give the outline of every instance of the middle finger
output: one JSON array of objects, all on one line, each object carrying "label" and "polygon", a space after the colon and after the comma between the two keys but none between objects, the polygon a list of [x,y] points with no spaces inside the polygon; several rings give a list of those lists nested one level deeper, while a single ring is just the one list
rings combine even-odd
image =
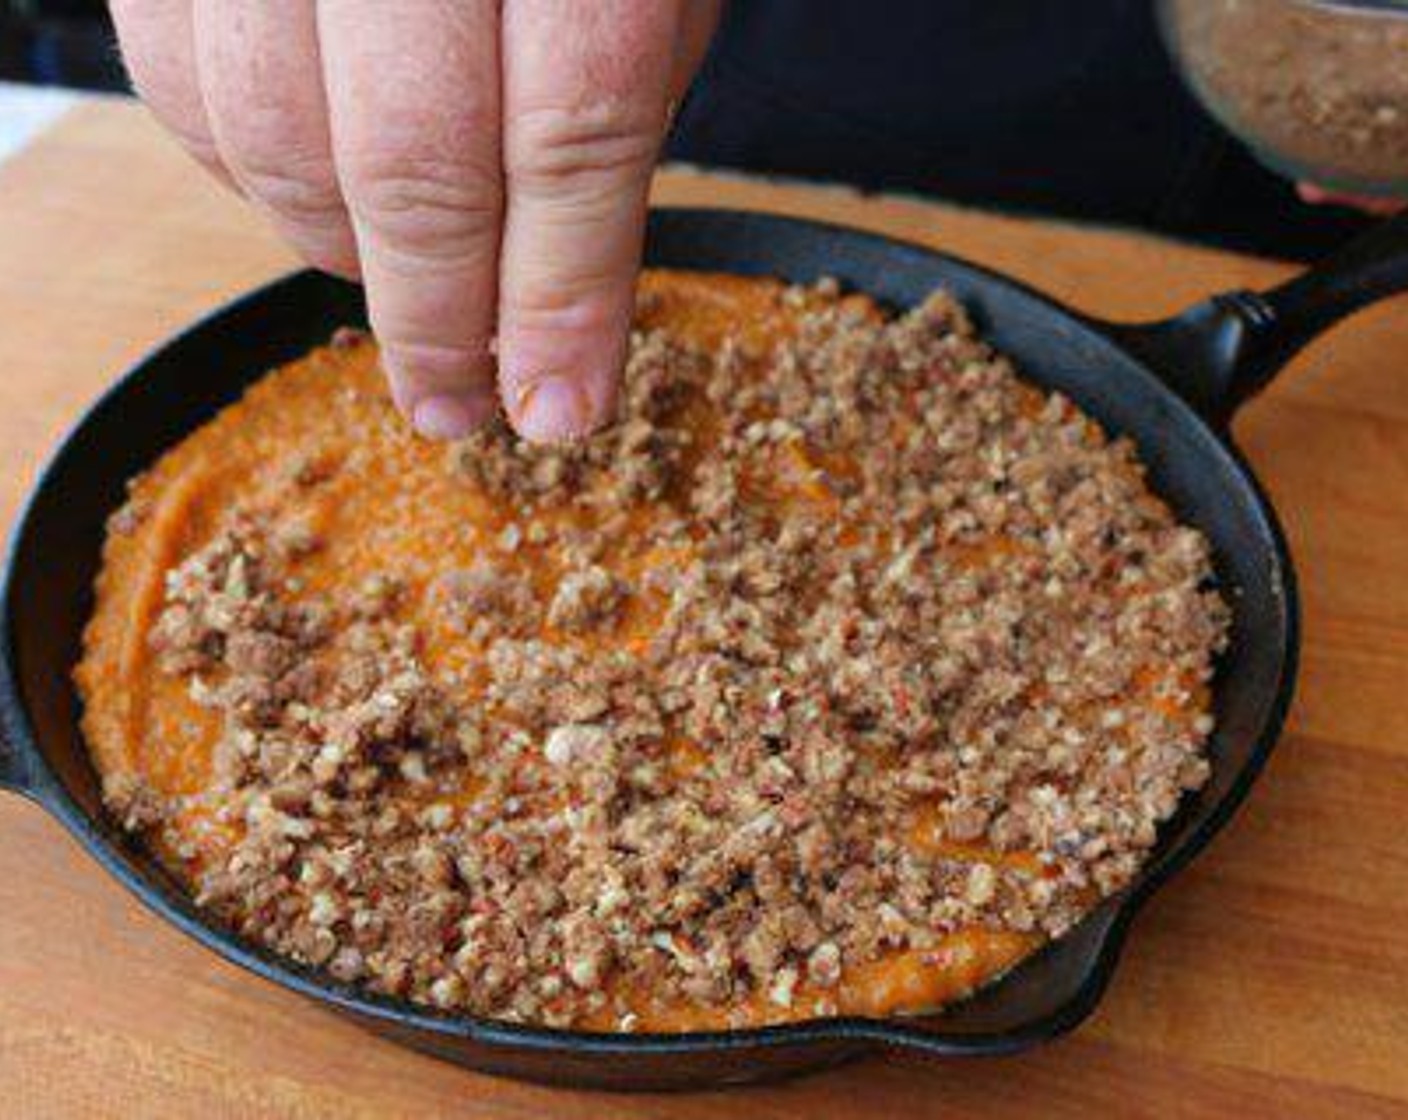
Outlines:
[{"label": "middle finger", "polygon": [[318,19],[335,161],[359,246],[371,321],[379,340],[394,399],[424,435],[457,438],[491,415],[497,406],[489,346],[494,329],[502,197],[500,158],[498,0],[399,0],[394,4],[371,4],[348,0],[319,0]]}]

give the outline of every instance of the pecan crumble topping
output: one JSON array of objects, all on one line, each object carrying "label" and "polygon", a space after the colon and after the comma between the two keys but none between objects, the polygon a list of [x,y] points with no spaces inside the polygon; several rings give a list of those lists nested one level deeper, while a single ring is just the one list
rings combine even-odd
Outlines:
[{"label": "pecan crumble topping", "polygon": [[[200,903],[245,936],[345,981],[439,1007],[521,1021],[632,1030],[661,1005],[716,1009],[722,1024],[839,1011],[848,977],[901,952],[938,952],[965,929],[1055,938],[1134,874],[1181,795],[1206,781],[1207,683],[1227,626],[1205,543],[1149,492],[1132,446],[1106,436],[1067,400],[1026,386],[943,293],[893,319],[825,284],[778,291],[788,328],[763,346],[731,337],[709,348],[677,336],[647,293],[631,345],[618,424],[578,446],[527,446],[500,423],[453,447],[436,467],[443,482],[478,493],[494,514],[468,565],[388,568],[349,585],[307,578],[337,532],[291,513],[354,467],[316,456],[286,469],[276,503],[244,502],[169,570],[147,642],[161,677],[178,682],[215,728],[208,781],[194,789],[159,789],[134,769],[106,771],[105,797],[126,827],[149,834],[178,865]],[[142,531],[149,497],[113,521],[124,537]],[[366,351],[370,340],[340,333],[338,353]]]}]

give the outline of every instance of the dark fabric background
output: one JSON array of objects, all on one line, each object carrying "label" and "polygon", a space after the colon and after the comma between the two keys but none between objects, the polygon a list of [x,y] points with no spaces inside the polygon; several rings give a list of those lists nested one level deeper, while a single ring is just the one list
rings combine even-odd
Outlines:
[{"label": "dark fabric background", "polygon": [[965,202],[1139,226],[1275,255],[1306,258],[1344,241],[1365,220],[1344,210],[1307,207],[1287,183],[1263,169],[1194,104],[1160,42],[1152,0],[734,0],[704,72],[680,114],[670,154],[691,161],[851,182],[866,187],[910,190]]},{"label": "dark fabric background", "polygon": [[[865,187],[905,189],[976,204],[1140,226],[1273,255],[1304,258],[1319,255],[1366,223],[1359,215],[1300,204],[1289,184],[1263,170],[1192,102],[1158,39],[1153,0],[731,0],[724,26],[699,81],[680,114],[670,154],[697,162],[851,182]],[[0,0],[0,77],[100,88],[122,88],[122,77],[101,0]]]}]

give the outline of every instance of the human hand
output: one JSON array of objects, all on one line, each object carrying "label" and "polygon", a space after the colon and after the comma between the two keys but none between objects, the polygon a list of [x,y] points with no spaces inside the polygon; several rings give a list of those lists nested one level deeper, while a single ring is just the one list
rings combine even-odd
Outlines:
[{"label": "human hand", "polygon": [[112,0],[113,15],[134,85],[155,114],[196,158],[267,212],[277,229],[309,263],[363,282],[394,401],[420,432],[430,437],[457,438],[490,417],[500,399],[513,425],[527,438],[550,441],[582,435],[609,418],[625,350],[651,172],[675,101],[682,95],[712,36],[721,0],[228,0]]},{"label": "human hand", "polygon": [[1296,184],[1298,194],[1303,201],[1313,204],[1342,205],[1350,207],[1372,215],[1383,216],[1391,216],[1403,210],[1406,204],[1399,200],[1390,198],[1349,194],[1328,190],[1313,183],[1303,181]]}]

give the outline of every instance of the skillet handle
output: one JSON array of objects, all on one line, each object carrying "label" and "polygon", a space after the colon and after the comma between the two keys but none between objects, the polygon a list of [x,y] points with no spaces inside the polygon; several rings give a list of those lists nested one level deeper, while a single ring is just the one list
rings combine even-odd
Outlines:
[{"label": "skillet handle", "polygon": [[1280,286],[1261,292],[1242,290],[1218,294],[1173,318],[1155,323],[1115,327],[1115,338],[1145,362],[1208,419],[1224,424],[1239,406],[1261,390],[1302,348],[1342,319],[1382,298],[1408,290],[1408,214],[1407,210],[1362,235],[1323,262]]}]

